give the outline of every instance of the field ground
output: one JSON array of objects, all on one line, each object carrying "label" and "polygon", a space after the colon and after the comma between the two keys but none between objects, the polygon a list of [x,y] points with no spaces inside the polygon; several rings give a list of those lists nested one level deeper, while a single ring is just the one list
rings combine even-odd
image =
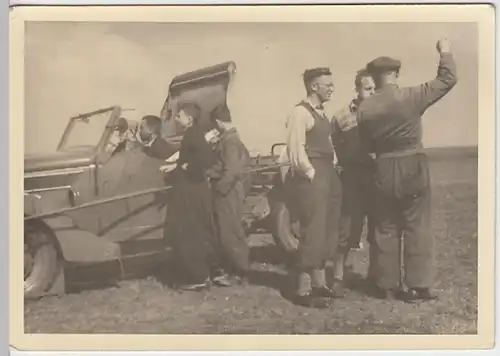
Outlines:
[{"label": "field ground", "polygon": [[254,272],[248,287],[214,288],[210,293],[180,292],[171,289],[153,277],[122,282],[117,286],[26,302],[24,310],[25,333],[205,333],[328,334],[386,333],[433,334],[477,334],[477,157],[462,156],[434,160],[431,167],[433,178],[433,211],[432,230],[436,237],[438,271],[436,287],[441,299],[428,303],[408,304],[378,300],[367,296],[363,291],[363,280],[358,275],[365,275],[367,263],[367,249],[354,253],[350,258],[354,270],[350,275],[346,298],[335,302],[330,310],[311,310],[293,305],[282,297],[280,292],[286,281],[285,270],[278,257],[270,236],[255,236],[251,238]]}]

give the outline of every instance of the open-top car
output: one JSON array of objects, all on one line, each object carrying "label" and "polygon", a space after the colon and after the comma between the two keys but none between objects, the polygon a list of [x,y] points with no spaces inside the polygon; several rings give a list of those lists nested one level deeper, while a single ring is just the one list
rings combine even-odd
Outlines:
[{"label": "open-top car", "polygon": [[[160,167],[169,163],[146,154],[143,145],[135,139],[135,128],[137,124],[122,117],[122,110],[118,105],[78,115],[70,119],[55,152],[49,155],[26,156],[24,162],[24,297],[35,297],[50,293],[63,293],[68,270],[106,264],[110,275],[94,274],[100,278],[122,278],[135,272],[138,268],[164,261],[169,250],[169,232],[167,214],[169,188],[168,173],[163,173]],[[281,177],[274,145],[269,156],[253,156],[252,177],[252,191],[247,198],[247,212],[243,222],[251,233],[260,229],[273,233],[278,245],[287,251],[293,251],[297,246],[296,234],[280,192]],[[217,105],[225,103],[228,89],[236,68],[232,61],[176,76],[170,84],[168,95],[160,114],[163,121],[162,136],[178,151],[183,132],[173,118],[179,103],[192,100],[200,106],[204,121]],[[80,276],[81,281],[72,279],[72,283],[87,283],[89,278]]]}]

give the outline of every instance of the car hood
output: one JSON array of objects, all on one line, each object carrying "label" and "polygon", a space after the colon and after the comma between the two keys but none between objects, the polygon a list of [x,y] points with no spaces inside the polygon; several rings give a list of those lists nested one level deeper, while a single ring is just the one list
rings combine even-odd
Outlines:
[{"label": "car hood", "polygon": [[27,173],[68,168],[73,168],[90,165],[94,162],[95,154],[93,150],[87,150],[83,151],[58,151],[50,154],[38,155],[26,155],[24,159],[24,172]]}]

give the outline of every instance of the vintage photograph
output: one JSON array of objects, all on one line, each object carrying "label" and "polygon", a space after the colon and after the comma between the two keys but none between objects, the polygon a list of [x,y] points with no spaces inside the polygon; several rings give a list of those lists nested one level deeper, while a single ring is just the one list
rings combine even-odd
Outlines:
[{"label": "vintage photograph", "polygon": [[344,21],[337,18],[332,22],[77,21],[25,21],[24,38],[24,118],[24,334],[227,334],[330,335],[361,334],[478,335],[478,182],[480,37],[478,22]]}]

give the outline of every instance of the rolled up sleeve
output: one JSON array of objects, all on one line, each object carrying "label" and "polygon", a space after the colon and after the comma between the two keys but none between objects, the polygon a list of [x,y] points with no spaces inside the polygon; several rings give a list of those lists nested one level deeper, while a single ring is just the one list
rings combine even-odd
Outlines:
[{"label": "rolled up sleeve", "polygon": [[306,140],[306,132],[312,128],[314,124],[314,120],[304,108],[300,107],[296,107],[288,118],[286,124],[286,141],[288,157],[293,171],[306,177],[311,178],[314,176],[314,169],[307,156],[305,148]]}]

